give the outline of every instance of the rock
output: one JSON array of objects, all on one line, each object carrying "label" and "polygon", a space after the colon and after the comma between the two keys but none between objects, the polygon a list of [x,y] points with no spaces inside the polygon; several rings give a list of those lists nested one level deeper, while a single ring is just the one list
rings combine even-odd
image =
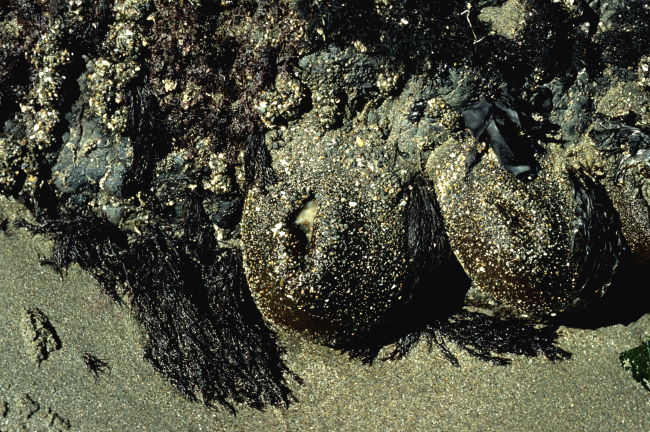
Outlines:
[{"label": "rock", "polygon": [[369,332],[390,318],[410,297],[413,288],[410,284],[408,233],[408,205],[414,185],[413,177],[421,168],[419,147],[431,139],[417,131],[427,127],[426,122],[414,126],[408,119],[409,108],[421,92],[419,81],[413,80],[399,97],[388,99],[376,109],[369,108],[368,112],[393,119],[383,132],[363,122],[346,120],[350,126],[333,130],[322,124],[318,110],[306,114],[299,120],[290,124],[278,149],[269,148],[278,181],[264,190],[253,188],[246,198],[242,219],[242,237],[245,267],[249,284],[259,308],[270,321],[323,343],[337,345]]},{"label": "rock", "polygon": [[[253,296],[264,315],[272,321],[320,341],[333,344],[369,330],[378,321],[389,315],[392,306],[402,302],[406,272],[406,189],[409,178],[394,147],[385,146],[380,133],[361,129],[349,135],[334,131],[309,140],[303,135],[286,133],[283,147],[272,152],[273,166],[280,180],[264,193],[254,188],[247,196],[242,217],[242,237],[246,272]],[[318,207],[306,235],[296,223],[296,217],[309,205]],[[389,168],[377,168],[378,161],[383,161]]]},{"label": "rock", "polygon": [[622,240],[614,213],[593,183],[582,173],[568,170],[563,150],[555,145],[546,145],[546,155],[536,155],[540,168],[537,180],[523,182],[500,166],[495,153],[490,149],[485,157],[470,170],[466,169],[465,159],[469,146],[451,139],[430,156],[426,169],[434,184],[453,251],[465,270],[479,288],[525,316],[546,317],[572,310],[577,306],[604,294],[623,251]]},{"label": "rock", "polygon": [[[620,155],[604,156],[591,171],[573,165],[583,155],[599,152],[579,145],[598,114],[620,116],[635,111],[638,127],[647,127],[648,11],[643,1],[550,2],[543,0],[513,0],[506,2],[387,2],[222,1],[219,6],[199,1],[120,0],[33,2],[20,0],[0,5],[0,123],[0,191],[32,206],[37,232],[54,235],[57,270],[79,262],[116,301],[127,286],[148,336],[149,360],[189,398],[232,408],[231,399],[259,408],[291,402],[279,345],[259,317],[325,344],[354,343],[386,323],[417,294],[449,253],[446,226],[459,258],[480,289],[523,313],[540,318],[571,309],[604,292],[621,252],[616,222],[602,189],[608,190],[634,253],[643,260],[646,223],[645,149],[639,150],[640,163]],[[461,160],[470,145],[460,114],[505,86],[514,98],[528,99],[544,87],[552,93],[552,112],[542,115],[560,128],[558,133],[538,136],[547,155],[537,154],[541,178],[532,178],[538,167],[524,164],[525,184],[498,166],[490,149],[469,169]],[[57,341],[29,321],[29,340],[38,340],[35,357],[44,358]],[[434,303],[444,309],[448,300],[434,279],[421,316],[429,317]],[[609,172],[624,161],[632,190],[607,185]],[[454,322],[465,338],[460,345],[471,347],[476,338],[468,319]],[[433,338],[444,349],[444,337],[427,322]],[[510,121],[508,142],[520,133]],[[441,225],[437,201],[442,202],[446,225]],[[239,258],[242,253],[247,273],[248,288]],[[491,353],[489,342],[480,353]]]},{"label": "rock", "polygon": [[589,132],[578,142],[570,148],[568,153],[572,165],[588,172],[602,184],[618,215],[626,242],[638,263],[650,263],[650,176],[648,161],[650,157],[650,133],[646,130],[629,126],[622,122],[601,119],[591,127]]}]

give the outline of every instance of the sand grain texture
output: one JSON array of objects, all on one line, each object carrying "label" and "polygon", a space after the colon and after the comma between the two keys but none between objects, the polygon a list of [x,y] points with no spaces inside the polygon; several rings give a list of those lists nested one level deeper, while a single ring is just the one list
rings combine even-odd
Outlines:
[{"label": "sand grain texture", "polygon": [[[407,358],[394,363],[378,362],[369,368],[330,349],[281,333],[281,341],[287,348],[287,365],[304,379],[304,385],[293,385],[299,401],[287,410],[268,409],[262,413],[240,405],[237,416],[186,401],[167,380],[142,359],[143,335],[128,308],[114,305],[91,278],[74,265],[62,281],[53,269],[39,264],[40,259],[49,255],[51,244],[44,236],[33,236],[22,229],[10,228],[0,236],[0,335],[0,430],[95,430],[244,431],[248,430],[287,431],[372,430],[554,431],[646,431],[650,426],[650,395],[621,368],[617,354],[636,346],[650,335],[650,315],[626,327],[620,325],[591,330],[562,328],[561,346],[574,354],[572,360],[554,363],[538,358],[513,357],[512,366],[498,367],[480,362],[455,349],[462,367],[454,368],[435,351],[430,354],[423,343]],[[32,361],[19,324],[25,308],[38,307],[49,319],[62,343],[40,366]],[[87,352],[105,360],[112,369],[95,380],[80,358]]]}]

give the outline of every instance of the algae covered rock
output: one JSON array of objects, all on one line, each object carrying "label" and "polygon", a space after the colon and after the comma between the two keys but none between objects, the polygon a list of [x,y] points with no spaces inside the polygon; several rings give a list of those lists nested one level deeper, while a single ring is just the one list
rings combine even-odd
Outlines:
[{"label": "algae covered rock", "polygon": [[432,154],[427,165],[427,171],[434,183],[452,248],[465,270],[479,288],[525,316],[545,317],[571,310],[578,305],[603,294],[608,286],[622,250],[622,239],[613,210],[603,198],[604,193],[587,177],[580,172],[569,170],[562,148],[548,144],[544,154],[535,155],[540,167],[537,179],[526,182],[519,180],[511,173],[502,168],[492,148],[474,167],[468,169],[465,160],[469,146],[451,139]]},{"label": "algae covered rock", "polygon": [[242,218],[242,236],[244,261],[251,290],[260,310],[272,321],[319,340],[333,343],[369,330],[376,321],[387,315],[392,307],[405,300],[404,283],[407,274],[406,209],[405,192],[408,182],[405,169],[402,176],[393,174],[378,166],[395,160],[395,150],[385,148],[381,134],[370,132],[347,136],[339,131],[310,137],[285,131],[282,145],[271,153],[279,181],[265,192],[254,188],[247,196]]},{"label": "algae covered rock", "polygon": [[[61,271],[74,262],[93,275],[107,295],[130,304],[147,336],[145,358],[189,399],[233,409],[233,400],[257,408],[287,405],[294,400],[285,379],[291,376],[272,328],[282,327],[316,341],[363,352],[366,337],[407,321],[408,331],[379,340],[375,352],[398,340],[397,355],[405,355],[424,333],[452,360],[445,338],[486,361],[503,352],[556,355],[554,329],[542,334],[531,323],[497,322],[490,315],[455,315],[447,294],[463,296],[468,280],[455,284],[440,276],[451,253],[447,228],[455,254],[478,286],[521,313],[538,317],[570,310],[605,291],[622,249],[617,219],[601,187],[606,189],[619,212],[633,253],[650,243],[644,235],[635,240],[628,228],[647,207],[645,146],[633,154],[607,153],[598,169],[566,164],[564,148],[552,143],[521,147],[521,131],[531,136],[550,119],[563,131],[553,138],[581,158],[575,143],[598,115],[618,116],[647,108],[647,93],[623,96],[646,82],[648,34],[644,2],[555,2],[524,0],[504,2],[428,1],[324,2],[249,0],[236,1],[91,0],[60,1],[12,0],[0,4],[0,181],[0,192],[30,204],[37,225],[21,225],[54,238],[53,267]],[[481,97],[507,85],[510,93],[474,104],[476,123],[464,122],[476,137],[474,158],[469,164],[459,118]],[[542,88],[548,89],[543,117],[525,117],[518,102]],[[624,162],[623,177],[634,178],[633,189],[616,192],[599,175]]]},{"label": "algae covered rock", "polygon": [[[392,306],[404,300],[404,283],[407,272],[405,209],[398,192],[386,201],[379,200],[372,187],[400,189],[401,184],[393,185],[377,176],[364,175],[367,167],[351,172],[342,170],[340,159],[326,158],[319,163],[312,162],[311,172],[315,177],[280,182],[265,194],[255,191],[249,194],[243,213],[242,235],[248,280],[260,310],[272,321],[319,340],[330,343],[368,331],[375,322],[388,314]],[[290,162],[281,155],[280,161]]]},{"label": "algae covered rock", "polygon": [[[427,131],[428,121],[412,124],[407,115],[423,86],[422,80],[412,80],[398,97],[388,98],[380,92],[369,93],[360,114],[350,109],[342,110],[346,127],[331,129],[331,123],[323,123],[322,110],[316,108],[272,135],[267,135],[267,145],[277,179],[275,184],[252,188],[246,197],[241,224],[244,264],[253,297],[265,317],[274,323],[324,343],[339,345],[367,333],[388,320],[410,299],[414,289],[413,279],[443,261],[449,254],[443,227],[436,231],[436,206],[426,183],[421,176],[420,147],[426,146],[421,130]],[[365,75],[364,68],[358,69],[366,57],[348,54],[354,67],[345,73]],[[345,80],[333,92],[343,91],[348,86]],[[324,56],[323,65],[330,65],[330,56]],[[424,239],[432,240],[428,245],[417,244]],[[391,120],[374,122],[367,118]]]},{"label": "algae covered rock", "polygon": [[582,167],[596,177],[606,190],[607,194],[619,216],[625,240],[636,260],[641,263],[650,263],[650,172],[648,162],[650,158],[650,131],[627,125],[619,120],[609,120],[604,118],[596,122],[589,132],[569,150],[573,165]]}]

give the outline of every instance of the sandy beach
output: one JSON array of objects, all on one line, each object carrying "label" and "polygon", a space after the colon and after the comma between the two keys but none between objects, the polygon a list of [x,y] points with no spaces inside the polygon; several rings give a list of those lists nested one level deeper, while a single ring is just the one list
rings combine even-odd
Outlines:
[{"label": "sandy beach", "polygon": [[[209,410],[199,403],[187,402],[167,380],[142,359],[143,334],[128,308],[115,305],[99,288],[93,279],[74,264],[62,281],[54,270],[38,263],[50,255],[51,241],[10,226],[0,237],[0,301],[3,312],[0,316],[0,409],[0,430],[155,431],[323,431],[346,430],[381,431],[425,430],[456,431],[624,431],[646,431],[650,424],[650,394],[619,365],[618,353],[637,346],[650,336],[650,314],[627,326],[618,325],[591,330],[561,328],[560,346],[574,355],[571,360],[554,363],[542,358],[512,357],[512,365],[504,367],[492,366],[469,357],[463,350],[455,350],[462,368],[454,368],[434,349],[431,353],[423,342],[406,359],[365,366],[335,351],[286,334],[280,334],[288,366],[304,380],[304,385],[291,384],[299,401],[286,410],[271,408],[261,412],[239,405],[236,417],[221,409]],[[61,344],[38,366],[25,331],[25,309],[38,308],[49,320]],[[111,370],[95,379],[81,360],[86,352],[107,362]],[[15,204],[8,210],[4,199],[5,211],[25,214]]]}]

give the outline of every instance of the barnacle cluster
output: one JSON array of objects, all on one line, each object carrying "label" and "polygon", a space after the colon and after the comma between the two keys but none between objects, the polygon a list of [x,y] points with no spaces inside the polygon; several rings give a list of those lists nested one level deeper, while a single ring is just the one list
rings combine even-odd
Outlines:
[{"label": "barnacle cluster", "polygon": [[289,78],[279,74],[276,79],[274,91],[263,92],[257,105],[262,122],[272,129],[276,123],[294,119],[299,113],[299,108],[305,96],[302,83],[298,80],[294,78]]},{"label": "barnacle cluster", "polygon": [[236,186],[234,169],[225,162],[225,157],[223,153],[221,153],[214,155],[210,155],[208,165],[211,170],[211,175],[207,178],[203,180],[203,187],[205,190],[210,191],[217,195],[228,193],[233,193]]},{"label": "barnacle cluster", "polygon": [[641,57],[638,66],[638,70],[637,72],[640,78],[640,82],[642,85],[649,86],[650,84],[650,55]]},{"label": "barnacle cluster", "polygon": [[62,70],[71,60],[71,54],[60,46],[59,35],[55,33],[45,33],[36,45],[35,50],[36,54],[32,60],[33,67],[37,70],[38,81],[28,97],[28,104],[21,105],[21,110],[24,114],[23,118],[27,127],[27,145],[38,148],[40,150],[53,144],[51,133],[58,120],[59,113],[55,110],[55,105],[58,101],[62,83],[65,78],[62,74]]},{"label": "barnacle cluster", "polygon": [[[133,18],[127,21],[125,17],[125,21],[117,21],[109,27],[104,44],[104,56],[91,60],[87,66],[88,73],[87,77],[88,105],[89,110],[101,119],[102,123],[111,131],[124,133],[127,126],[127,120],[129,113],[128,107],[120,102],[126,99],[127,84],[140,73],[140,64],[138,54],[143,44],[141,31]],[[141,18],[135,15],[134,19]],[[114,106],[117,109],[109,109]]]},{"label": "barnacle cluster", "polygon": [[[271,328],[285,328],[372,361],[383,346],[396,342],[393,358],[404,356],[423,334],[454,362],[445,339],[481,358],[505,365],[500,353],[543,354],[552,359],[563,358],[554,328],[534,326],[602,297],[622,261],[648,262],[650,240],[648,157],[648,6],[642,2],[551,2],[539,0],[488,2],[469,8],[465,1],[325,2],[250,0],[235,2],[144,0],[59,1],[13,0],[0,8],[0,191],[25,200],[39,224],[22,226],[55,237],[52,265],[61,272],[74,261],[91,274],[112,299],[130,304],[147,332],[146,358],[188,398],[232,408],[232,400],[255,406],[286,405],[293,400],[286,378],[291,377]],[[470,276],[476,290],[524,321],[509,320],[461,309]]]},{"label": "barnacle cluster", "polygon": [[343,117],[346,104],[348,109],[362,110],[368,100],[381,100],[395,88],[400,76],[399,68],[385,61],[375,59],[362,52],[358,52],[354,46],[343,51],[334,46],[330,50],[313,54],[302,58],[299,63],[301,80],[312,89],[312,102],[320,122],[324,127],[330,128]]},{"label": "barnacle cluster", "polygon": [[9,116],[15,112],[19,102],[23,102],[26,95],[29,89],[29,77],[24,74],[24,69],[27,65],[27,59],[31,57],[27,54],[33,42],[26,40],[27,29],[20,25],[15,17],[10,18],[6,17],[0,24],[0,31],[2,42],[0,53],[0,57],[3,67],[0,73],[0,121],[5,121]]}]

